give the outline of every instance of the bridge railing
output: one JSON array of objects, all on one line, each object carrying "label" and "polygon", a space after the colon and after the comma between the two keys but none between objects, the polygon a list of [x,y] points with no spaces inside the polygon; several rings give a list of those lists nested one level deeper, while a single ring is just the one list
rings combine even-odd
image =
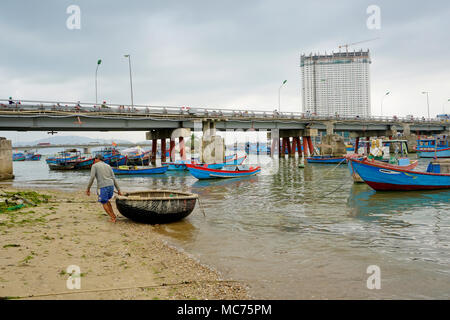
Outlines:
[{"label": "bridge railing", "polygon": [[54,101],[26,100],[0,99],[0,111],[14,111],[55,112],[92,113],[103,113],[121,115],[181,115],[203,117],[245,118],[261,118],[283,120],[301,120],[305,119],[318,120],[343,120],[364,121],[387,122],[411,122],[409,123],[424,122],[437,124],[448,123],[449,119],[417,117],[406,117],[356,116],[326,115],[318,115],[310,113],[296,112],[280,112],[276,110],[269,111],[214,108],[193,107],[185,106],[160,106],[142,105],[108,104],[104,103],[100,104],[82,102]]}]

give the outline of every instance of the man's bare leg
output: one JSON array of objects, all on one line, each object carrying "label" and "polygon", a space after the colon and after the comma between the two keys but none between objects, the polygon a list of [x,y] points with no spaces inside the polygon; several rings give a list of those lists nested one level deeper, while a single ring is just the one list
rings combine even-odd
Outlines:
[{"label": "man's bare leg", "polygon": [[107,203],[103,204],[103,207],[106,212],[111,218],[111,222],[116,222],[116,215],[115,215],[111,205],[109,201]]}]

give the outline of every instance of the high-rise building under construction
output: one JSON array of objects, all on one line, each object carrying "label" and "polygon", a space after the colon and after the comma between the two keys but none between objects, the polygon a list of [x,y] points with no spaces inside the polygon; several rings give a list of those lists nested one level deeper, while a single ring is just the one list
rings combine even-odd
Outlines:
[{"label": "high-rise building under construction", "polygon": [[333,116],[337,115],[342,116],[348,116],[352,117],[357,116],[363,117],[370,116],[370,85],[369,64],[371,63],[369,51],[342,52],[322,55],[301,55],[300,68],[301,66],[303,112],[307,114],[326,115]]}]

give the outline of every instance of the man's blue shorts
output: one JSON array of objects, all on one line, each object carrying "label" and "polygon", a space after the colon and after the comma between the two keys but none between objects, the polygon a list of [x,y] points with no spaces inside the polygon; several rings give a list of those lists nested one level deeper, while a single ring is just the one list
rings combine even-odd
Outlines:
[{"label": "man's blue shorts", "polygon": [[98,200],[100,203],[105,204],[113,197],[114,191],[114,186],[109,186],[101,188],[100,189],[100,193],[98,199]]}]

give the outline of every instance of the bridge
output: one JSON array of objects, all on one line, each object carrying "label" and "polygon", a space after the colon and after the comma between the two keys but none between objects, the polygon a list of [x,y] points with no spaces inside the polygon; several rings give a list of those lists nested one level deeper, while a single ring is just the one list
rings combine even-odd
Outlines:
[{"label": "bridge", "polygon": [[[201,108],[184,106],[116,105],[118,104],[96,105],[92,103],[24,100],[19,102],[0,99],[0,130],[27,131],[147,131],[146,140],[152,140],[152,161],[156,158],[159,139],[162,151],[166,149],[166,141],[170,139],[170,158],[174,160],[175,140],[178,139],[181,158],[186,159],[184,137],[190,137],[192,130],[203,132],[201,150],[216,150],[209,155],[201,154],[204,162],[219,162],[223,160],[224,148],[222,139],[216,134],[216,130],[233,131],[237,130],[268,131],[268,140],[271,140],[271,153],[286,152],[292,155],[296,150],[300,150],[301,138],[305,155],[314,153],[314,148],[311,137],[325,134],[329,136],[337,132],[346,132],[358,142],[360,138],[397,136],[401,132],[404,138],[414,143],[417,139],[416,135],[448,133],[450,129],[449,120],[405,117],[343,117],[338,115],[324,116],[295,112],[288,112],[226,109],[220,108]],[[161,156],[165,161],[165,152]]]},{"label": "bridge", "polygon": [[411,132],[430,133],[438,133],[447,132],[450,128],[448,120],[434,119],[394,117],[378,117],[374,116],[365,118],[333,116],[319,116],[296,112],[272,112],[252,110],[241,110],[210,108],[200,108],[164,106],[126,105],[109,104],[104,106],[87,103],[21,100],[20,104],[15,100],[11,105],[7,99],[0,99],[0,130],[10,131],[147,131],[152,130],[185,128],[194,129],[196,123],[213,122],[216,130],[236,130],[240,129],[269,130],[273,129],[286,130],[296,130],[315,129],[328,132],[335,131],[361,132],[374,133],[384,131],[401,131],[407,134]]}]

